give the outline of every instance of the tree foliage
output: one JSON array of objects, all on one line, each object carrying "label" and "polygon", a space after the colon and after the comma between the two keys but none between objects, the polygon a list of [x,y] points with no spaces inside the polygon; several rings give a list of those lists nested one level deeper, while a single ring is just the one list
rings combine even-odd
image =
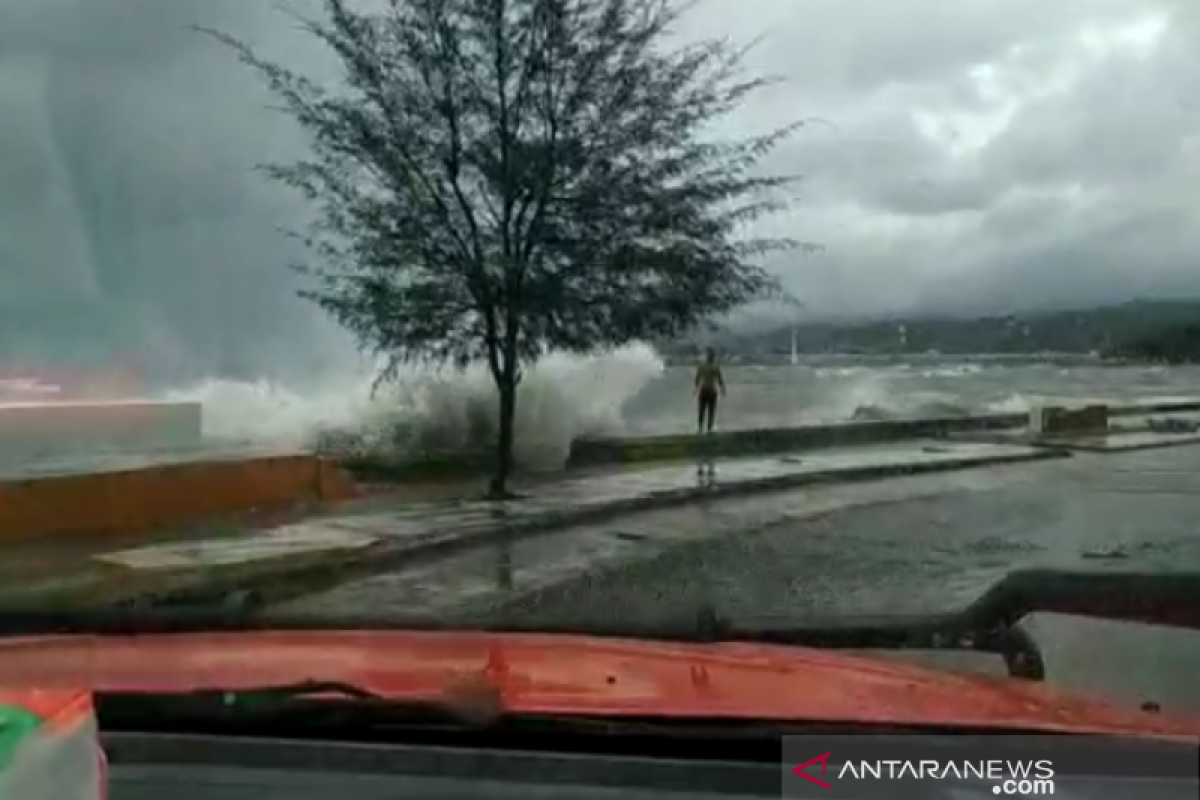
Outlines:
[{"label": "tree foliage", "polygon": [[353,9],[351,0],[323,0],[323,15],[302,20],[305,29],[335,53],[343,74],[330,86],[257,56],[249,45],[209,30],[259,72],[314,142],[310,158],[266,168],[272,177],[304,192],[320,211],[318,222],[301,234],[314,253],[310,297],[386,361],[385,379],[408,361],[488,364],[500,394],[499,492],[509,469],[515,394],[524,367],[550,349],[581,351],[674,335],[780,288],[758,262],[765,253],[794,246],[791,240],[748,236],[746,224],[779,208],[789,177],[762,173],[760,160],[794,130],[794,126],[743,139],[720,139],[711,127],[767,82],[742,73],[743,52],[722,41],[673,44],[684,9],[667,0],[385,0],[373,10]]},{"label": "tree foliage", "polygon": [[1200,363],[1200,324],[1191,323],[1179,326],[1162,328],[1154,334],[1114,346],[1105,352],[1105,357],[1174,365]]}]

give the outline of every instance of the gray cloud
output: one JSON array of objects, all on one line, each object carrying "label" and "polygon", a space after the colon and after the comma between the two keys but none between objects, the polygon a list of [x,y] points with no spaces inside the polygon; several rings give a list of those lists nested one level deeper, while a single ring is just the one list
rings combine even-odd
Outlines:
[{"label": "gray cloud", "polygon": [[[811,176],[791,223],[829,246],[821,262],[780,264],[794,287],[818,306],[876,311],[905,309],[982,310],[1104,302],[1141,294],[1200,294],[1200,272],[1190,262],[1200,243],[1194,187],[1198,167],[1196,98],[1190,96],[1200,65],[1194,46],[1200,9],[1176,3],[1130,0],[1045,4],[977,1],[955,4],[956,16],[938,19],[924,3],[902,4],[912,20],[878,23],[857,3],[854,20],[844,21],[829,7],[823,29],[838,28],[845,33],[837,42],[820,44],[811,32],[777,29],[772,60],[791,52],[792,93],[807,84],[818,87],[809,112],[835,122],[839,135],[814,131],[797,141],[784,158]],[[859,81],[819,81],[820,62],[857,65],[841,71]]]},{"label": "gray cloud", "polygon": [[[1113,300],[1133,295],[1200,291],[1198,206],[1194,190],[1200,173],[1199,80],[1200,8],[1172,0],[909,0],[755,0],[753,4],[709,0],[682,33],[723,33],[742,39],[765,35],[752,65],[787,79],[730,123],[749,131],[799,117],[820,118],[779,154],[772,166],[807,175],[792,213],[771,227],[826,246],[822,256],[782,258],[775,266],[814,313],[1012,308]],[[265,108],[268,99],[251,74],[187,26],[205,23],[237,34],[300,66],[313,67],[317,55],[264,0],[0,0],[0,292],[7,349],[16,353],[141,354],[164,367],[249,372],[269,363],[300,366],[315,356],[335,357],[342,341],[316,312],[294,296],[295,280],[285,267],[295,253],[275,229],[304,213],[296,200],[249,171],[253,164],[299,148],[296,130]]]},{"label": "gray cloud", "polygon": [[299,146],[300,139],[285,120],[265,110],[269,99],[254,78],[224,50],[189,29],[192,24],[212,25],[288,47],[290,40],[275,29],[288,30],[266,4],[233,0],[5,0],[0,9],[0,281],[8,357],[137,359],[175,375],[201,371],[254,372],[267,362],[284,368],[323,353],[333,336],[319,314],[294,296],[294,277],[286,267],[296,254],[276,229],[303,213],[296,201],[252,172],[254,164]]}]

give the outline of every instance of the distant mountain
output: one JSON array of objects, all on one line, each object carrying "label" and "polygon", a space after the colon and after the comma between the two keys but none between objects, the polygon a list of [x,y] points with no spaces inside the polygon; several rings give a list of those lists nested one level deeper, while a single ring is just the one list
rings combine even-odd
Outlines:
[{"label": "distant mountain", "polygon": [[[1114,352],[1131,343],[1153,338],[1168,330],[1200,325],[1200,299],[1174,301],[1134,301],[1120,305],[1090,309],[1032,313],[978,318],[910,317],[854,323],[799,323],[746,334],[718,333],[703,340],[727,353],[751,359],[784,357],[792,351],[793,332],[799,354],[841,353],[870,355],[939,353],[946,354],[1025,354],[1048,353],[1081,354]],[[699,340],[672,344],[663,348],[669,356],[688,356],[698,348]]]},{"label": "distant mountain", "polygon": [[1119,344],[1105,351],[1104,356],[1111,359],[1128,360],[1175,365],[1200,363],[1200,324],[1190,322],[1183,325],[1168,327],[1157,332],[1137,339]]}]

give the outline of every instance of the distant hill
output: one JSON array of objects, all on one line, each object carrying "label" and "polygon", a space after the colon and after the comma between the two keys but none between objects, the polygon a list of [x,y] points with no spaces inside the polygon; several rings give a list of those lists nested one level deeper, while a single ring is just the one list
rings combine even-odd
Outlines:
[{"label": "distant hill", "polygon": [[[940,353],[945,354],[1028,354],[1049,353],[1078,354],[1132,352],[1133,343],[1151,341],[1168,331],[1200,325],[1200,300],[1177,301],[1136,301],[1110,307],[965,319],[911,317],[855,323],[799,323],[752,334],[721,334],[705,339],[724,351],[750,359],[786,357],[791,351],[794,331],[799,354],[841,353],[871,355]],[[685,357],[696,350],[695,342],[678,342],[663,348],[670,355]]]},{"label": "distant hill", "polygon": [[1200,325],[1194,322],[1178,326],[1168,327],[1156,333],[1131,341],[1116,345],[1105,352],[1105,356],[1112,359],[1131,360],[1174,365],[1200,363]]}]

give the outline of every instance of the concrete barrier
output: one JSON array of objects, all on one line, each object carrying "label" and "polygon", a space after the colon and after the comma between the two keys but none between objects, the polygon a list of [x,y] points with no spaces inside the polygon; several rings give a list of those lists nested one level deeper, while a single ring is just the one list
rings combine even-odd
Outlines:
[{"label": "concrete barrier", "polygon": [[1109,417],[1119,417],[1142,416],[1152,414],[1187,413],[1200,412],[1200,400],[1189,400],[1185,401],[1169,401],[1115,406],[1111,405],[1107,407]]},{"label": "concrete barrier", "polygon": [[733,457],[886,443],[916,439],[939,438],[958,433],[1012,430],[1024,426],[1028,417],[1023,414],[993,414],[969,417],[844,423],[832,425],[726,431],[701,437],[694,434],[616,439],[579,439],[572,443],[567,467],[582,467],[609,464],[688,459],[704,457]]},{"label": "concrete barrier", "polygon": [[1106,433],[1109,429],[1109,417],[1108,408],[1103,405],[1091,405],[1080,409],[1071,409],[1056,406],[1036,408],[1030,412],[1029,423],[1029,431],[1033,436],[1052,437],[1094,435]]},{"label": "concrete barrier", "polygon": [[[577,439],[572,444],[566,467],[570,469],[694,459],[702,456],[733,457],[877,444],[978,433],[1025,432],[1029,423],[1029,414],[985,414],[966,417],[856,422],[827,425],[717,432],[705,440],[690,434],[642,437]],[[435,482],[486,475],[495,459],[490,452],[442,453],[409,458],[358,457],[338,460],[356,479],[366,482],[403,483]],[[1109,406],[1107,417],[1130,417],[1168,413],[1200,412],[1200,400]]]},{"label": "concrete barrier", "polygon": [[352,499],[356,494],[353,482],[341,469],[308,453],[248,459],[216,460],[154,466],[138,469],[0,482],[0,541],[75,535],[133,534],[251,511],[281,511],[304,504]]},{"label": "concrete barrier", "polygon": [[49,450],[71,448],[83,449],[97,446],[143,448],[183,447],[200,445],[202,435],[201,404],[145,401],[78,401],[80,402],[8,403],[0,404],[0,445],[7,453],[16,450]]},{"label": "concrete barrier", "polygon": [[[736,457],[887,443],[978,433],[984,434],[1019,431],[1028,428],[1030,417],[1026,414],[983,414],[964,417],[855,422],[827,425],[718,432],[708,437],[690,435],[601,439],[580,439],[573,442],[567,466],[571,468],[657,461],[696,459],[702,457]],[[1107,429],[1107,418],[1200,411],[1200,400],[1107,406],[1095,405],[1062,416],[1052,424],[1073,428],[1078,433]]]}]

